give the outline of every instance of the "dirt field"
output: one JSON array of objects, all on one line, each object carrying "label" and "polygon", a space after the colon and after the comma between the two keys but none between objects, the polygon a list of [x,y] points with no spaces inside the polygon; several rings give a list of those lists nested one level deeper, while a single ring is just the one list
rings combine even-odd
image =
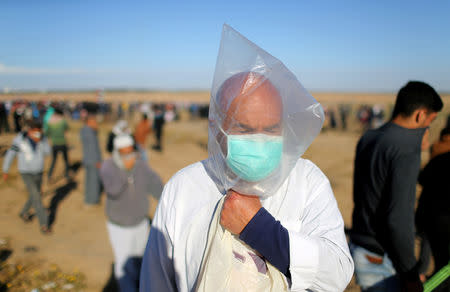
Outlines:
[{"label": "dirt field", "polygon": [[[105,224],[106,220],[104,213],[104,195],[101,206],[97,208],[85,208],[83,202],[84,180],[84,171],[82,167],[75,171],[74,183],[67,183],[62,177],[62,158],[56,165],[55,175],[61,177],[57,182],[50,184],[44,179],[43,188],[44,202],[54,213],[53,235],[44,236],[39,233],[37,219],[27,225],[19,219],[18,214],[27,197],[26,190],[14,164],[10,172],[9,181],[0,183],[0,248],[11,250],[6,257],[6,263],[32,265],[37,269],[47,271],[54,264],[64,273],[74,273],[81,272],[87,279],[80,279],[88,286],[82,291],[110,291],[107,285],[111,275],[111,266],[113,259]],[[347,227],[351,227],[352,197],[352,183],[354,150],[361,133],[360,128],[353,122],[349,131],[335,130],[325,131],[318,136],[304,156],[316,163],[329,178]],[[207,121],[183,118],[182,121],[167,124],[164,134],[164,151],[161,153],[149,150],[150,164],[162,177],[165,182],[178,170],[189,164],[207,157]],[[390,95],[368,95],[359,99],[330,94],[332,95],[317,96],[317,100],[333,105],[341,102],[360,103],[378,103],[389,104],[395,98]],[[71,122],[71,130],[68,136],[70,148],[69,160],[76,165],[81,159],[81,146],[79,142],[79,130],[82,125],[78,122]],[[103,151],[106,142],[107,135],[113,124],[102,124],[99,132],[100,144]],[[14,136],[13,134],[1,134],[0,139],[0,153],[4,152],[9,146]],[[431,139],[435,140],[444,122],[444,114],[433,125],[431,131]],[[446,106],[445,110],[446,116],[449,112],[450,95],[444,99]],[[5,290],[0,287],[0,291],[23,291],[13,285]],[[346,291],[360,291],[352,283]],[[427,154],[423,153],[423,162],[428,160]],[[156,207],[156,202],[152,202],[152,209]],[[2,252],[0,263],[5,259]],[[14,284],[14,277],[9,279]],[[50,162],[48,158],[46,170]],[[154,141],[150,139],[149,145]],[[0,164],[4,161],[2,156]],[[4,270],[0,270],[0,276]]]}]

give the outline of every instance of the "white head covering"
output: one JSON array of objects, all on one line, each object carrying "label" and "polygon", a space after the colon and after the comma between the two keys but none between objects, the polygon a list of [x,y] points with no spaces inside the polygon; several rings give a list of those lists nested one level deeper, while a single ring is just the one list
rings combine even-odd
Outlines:
[{"label": "white head covering", "polygon": [[[321,106],[303,87],[291,71],[287,69],[284,64],[251,42],[229,26],[225,24],[223,28],[222,36],[211,93],[209,117],[209,134],[208,145],[209,159],[204,162],[206,169],[221,191],[232,189],[242,194],[257,195],[264,198],[273,195],[284,182],[300,157],[306,150],[320,131],[324,118],[324,113]],[[227,152],[227,137],[220,134],[225,132],[222,127],[224,119],[227,115],[230,104],[241,92],[227,93],[234,96],[227,96],[228,103],[220,102],[221,87],[229,78],[243,72],[254,72],[258,76],[262,76],[256,85],[251,85],[257,87],[268,80],[276,89],[281,97],[282,105],[282,131],[283,147],[281,161],[277,169],[264,179],[254,182],[245,181],[237,175],[226,164]]]},{"label": "white head covering", "polygon": [[112,153],[112,157],[114,162],[119,168],[124,169],[125,169],[122,159],[118,150],[126,147],[133,146],[134,144],[133,138],[129,135],[123,134],[115,137],[113,141],[114,148]]},{"label": "white head covering", "polygon": [[130,130],[128,126],[128,122],[125,120],[119,120],[114,126],[112,130],[112,132],[116,135],[126,134],[130,134]]}]

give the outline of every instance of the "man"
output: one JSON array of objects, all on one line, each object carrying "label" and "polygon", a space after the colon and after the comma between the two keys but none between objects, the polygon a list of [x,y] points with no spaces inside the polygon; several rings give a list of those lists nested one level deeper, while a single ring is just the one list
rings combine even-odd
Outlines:
[{"label": "man", "polygon": [[[211,156],[202,163],[196,163],[182,170],[171,179],[166,186],[156,213],[148,243],[141,274],[141,291],[192,291],[197,284],[211,220],[218,200],[226,196],[220,215],[220,224],[235,236],[235,240],[250,246],[248,253],[234,254],[244,261],[249,252],[256,265],[266,266],[266,260],[281,273],[293,292],[309,289],[313,291],[344,290],[352,275],[353,269],[343,229],[343,222],[327,178],[312,162],[294,157],[294,167],[288,174],[286,181],[270,194],[265,193],[263,200],[251,193],[245,193],[245,188],[258,185],[258,181],[270,180],[282,172],[282,166],[278,167],[277,162],[281,149],[278,145],[283,139],[282,132],[288,132],[283,127],[282,115],[284,106],[278,91],[269,80],[258,74],[250,72],[235,75],[223,83],[217,99],[219,107],[226,115],[220,127],[223,132],[211,138],[218,146],[228,153],[227,160],[219,163],[240,178],[237,183],[229,189],[226,181],[214,177],[223,172],[214,165],[219,158]],[[256,161],[245,163],[240,158],[248,152],[258,155],[260,146],[243,149],[243,141],[256,137],[249,145],[256,144],[258,139],[269,139],[265,147],[272,149]],[[225,279],[227,271],[222,271]]]},{"label": "man", "polygon": [[69,179],[69,169],[68,152],[66,139],[65,134],[69,130],[68,124],[65,118],[64,119],[64,114],[61,108],[56,107],[47,124],[47,128],[44,131],[47,137],[51,140],[52,144],[52,160],[50,168],[48,172],[48,179],[50,182],[58,154],[58,153],[62,153],[65,165],[65,177]]},{"label": "man", "polygon": [[136,127],[134,135],[136,143],[137,148],[140,152],[141,158],[145,161],[147,161],[147,157],[146,144],[148,134],[151,133],[151,124],[148,118],[146,113],[142,114],[142,119]]},{"label": "man", "polygon": [[138,155],[135,151],[132,137],[128,135],[120,135],[115,137],[112,158],[103,162],[100,172],[103,184],[107,195],[106,204],[106,214],[108,218],[107,227],[115,259],[114,272],[122,292],[138,291],[140,266],[150,228],[148,217],[149,206],[148,195],[150,194],[159,199],[163,186],[161,180],[157,174],[147,166],[146,162],[138,159]]},{"label": "man", "polygon": [[31,221],[32,217],[29,211],[32,206],[35,211],[40,222],[40,229],[43,234],[50,234],[47,210],[42,206],[41,195],[42,176],[44,165],[44,157],[50,153],[50,148],[46,138],[42,136],[42,124],[37,120],[32,120],[28,122],[28,127],[27,131],[19,134],[14,138],[11,148],[7,152],[3,164],[3,177],[6,182],[8,176],[8,172],[15,156],[18,155],[18,169],[29,193],[29,197],[20,214],[21,219],[26,222]]},{"label": "man", "polygon": [[99,169],[101,165],[101,154],[99,146],[97,134],[98,126],[95,115],[89,114],[86,119],[85,126],[81,129],[80,134],[83,150],[83,164],[85,168],[85,204],[89,206],[98,205],[100,198],[101,187],[99,173]]},{"label": "man", "polygon": [[[323,110],[279,60],[274,58],[225,24],[211,95],[209,123],[208,159],[193,164],[175,174],[165,186],[152,225],[141,272],[141,291],[279,291],[275,287],[297,291],[343,291],[352,277],[353,265],[344,233],[344,224],[327,178],[312,162],[299,158],[319,132],[323,122]],[[241,67],[250,60],[246,68]]]},{"label": "man", "polygon": [[412,81],[407,84],[398,93],[392,117],[390,121],[378,129],[369,131],[364,134],[357,145],[354,171],[354,200],[353,223],[351,237],[351,249],[355,264],[356,279],[363,291],[422,291],[422,285],[419,279],[418,268],[414,252],[415,231],[414,226],[414,208],[416,196],[416,184],[420,168],[420,159],[423,136],[429,126],[443,106],[441,99],[432,87],[422,82]]},{"label": "man", "polygon": [[155,145],[152,146],[152,149],[162,152],[162,141],[163,129],[165,122],[163,107],[163,105],[154,105],[154,110],[155,114],[154,118],[153,127],[155,131],[155,137],[156,141]]}]

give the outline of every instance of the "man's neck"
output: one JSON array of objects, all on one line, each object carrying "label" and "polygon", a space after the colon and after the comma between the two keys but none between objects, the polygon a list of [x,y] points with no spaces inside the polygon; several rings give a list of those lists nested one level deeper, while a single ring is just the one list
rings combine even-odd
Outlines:
[{"label": "man's neck", "polygon": [[401,127],[409,129],[414,129],[418,128],[417,123],[412,119],[414,118],[409,117],[397,116],[391,120],[391,122]]}]

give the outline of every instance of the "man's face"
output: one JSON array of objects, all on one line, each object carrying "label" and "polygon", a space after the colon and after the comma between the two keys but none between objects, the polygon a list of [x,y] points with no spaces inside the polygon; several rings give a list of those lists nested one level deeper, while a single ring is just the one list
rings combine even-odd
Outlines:
[{"label": "man's face", "polygon": [[270,135],[281,135],[282,131],[281,119],[282,115],[282,107],[281,98],[277,90],[269,81],[265,81],[256,88],[250,88],[247,92],[243,92],[232,101],[226,113],[226,117],[223,123],[223,129],[228,134],[239,135],[254,134],[258,133]]},{"label": "man's face", "polygon": [[137,155],[135,151],[134,150],[133,146],[129,146],[127,147],[126,147],[119,149],[120,159],[121,157],[125,169],[129,170],[133,168],[136,162]]},{"label": "man's face", "polygon": [[32,128],[28,130],[28,136],[36,143],[40,141],[42,136],[42,130],[38,128]]}]

